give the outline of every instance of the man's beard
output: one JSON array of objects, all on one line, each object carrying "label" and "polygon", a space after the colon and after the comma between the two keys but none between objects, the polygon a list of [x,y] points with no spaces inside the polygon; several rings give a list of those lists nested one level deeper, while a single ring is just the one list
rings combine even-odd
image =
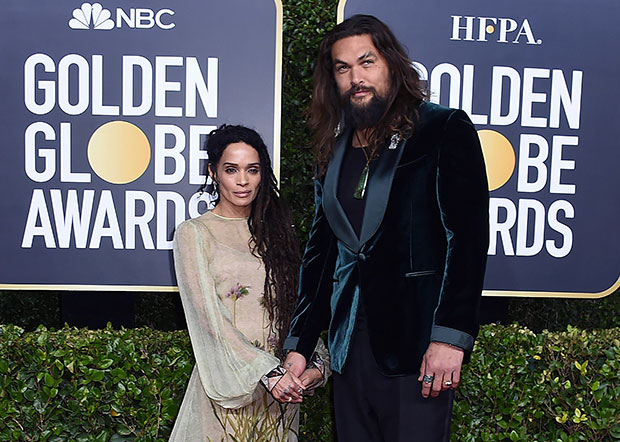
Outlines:
[{"label": "man's beard", "polygon": [[[375,126],[380,120],[388,106],[388,99],[379,95],[374,87],[351,87],[341,98],[345,119],[346,126],[351,126],[357,128],[370,128]],[[367,103],[363,104],[355,104],[351,99],[352,95],[360,90],[369,91],[373,94]]]}]

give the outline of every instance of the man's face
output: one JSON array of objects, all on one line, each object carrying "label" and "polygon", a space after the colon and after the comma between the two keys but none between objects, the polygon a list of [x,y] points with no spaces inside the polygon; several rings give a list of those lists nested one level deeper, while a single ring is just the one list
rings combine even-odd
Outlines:
[{"label": "man's face", "polygon": [[384,101],[388,96],[390,89],[390,74],[387,62],[374,45],[369,34],[347,37],[337,41],[333,44],[331,52],[333,68],[333,74],[342,100],[345,106],[350,105],[354,111],[362,111],[372,106],[373,101]]}]

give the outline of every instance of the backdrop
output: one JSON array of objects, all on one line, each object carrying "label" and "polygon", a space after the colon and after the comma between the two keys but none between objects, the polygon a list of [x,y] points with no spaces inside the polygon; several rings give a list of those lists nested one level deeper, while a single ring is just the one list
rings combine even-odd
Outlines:
[{"label": "backdrop", "polygon": [[205,211],[207,200],[196,192],[203,181],[205,135],[222,123],[242,123],[259,130],[270,148],[276,169],[279,164],[281,33],[281,5],[279,0],[203,0],[133,2],[109,0],[102,3],[84,3],[74,0],[4,0],[0,17],[0,46],[2,97],[0,104],[0,123],[2,154],[0,165],[0,248],[0,288],[40,288],[106,290],[171,290],[175,289],[170,248],[173,230],[181,221]]},{"label": "backdrop", "polygon": [[620,58],[616,55],[620,32],[616,22],[620,14],[620,3],[614,0],[537,1],[501,2],[493,0],[445,0],[434,2],[403,0],[378,1],[366,0],[340,1],[338,21],[357,13],[372,14],[385,21],[408,48],[410,56],[429,85],[433,102],[465,110],[478,128],[485,156],[490,186],[490,242],[485,294],[572,297],[600,297],[608,295],[620,287],[620,189],[616,178],[620,165],[620,108],[614,105],[620,100]]}]

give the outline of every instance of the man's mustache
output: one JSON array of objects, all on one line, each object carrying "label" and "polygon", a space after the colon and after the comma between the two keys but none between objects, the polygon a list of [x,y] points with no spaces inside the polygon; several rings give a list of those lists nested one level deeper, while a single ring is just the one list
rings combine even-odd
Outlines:
[{"label": "man's mustache", "polygon": [[377,92],[375,88],[371,86],[353,86],[344,94],[343,98],[348,100],[349,99],[350,99],[352,95],[358,92],[371,92],[376,96],[377,96]]}]

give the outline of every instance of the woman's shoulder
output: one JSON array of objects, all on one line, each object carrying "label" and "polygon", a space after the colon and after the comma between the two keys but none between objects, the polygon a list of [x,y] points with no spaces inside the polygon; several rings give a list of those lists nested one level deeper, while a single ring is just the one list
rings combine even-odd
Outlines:
[{"label": "woman's shoulder", "polygon": [[201,236],[205,235],[210,236],[209,234],[213,224],[214,218],[211,212],[207,212],[197,217],[188,219],[180,223],[177,227],[175,233],[175,237],[195,236],[200,234]]}]

